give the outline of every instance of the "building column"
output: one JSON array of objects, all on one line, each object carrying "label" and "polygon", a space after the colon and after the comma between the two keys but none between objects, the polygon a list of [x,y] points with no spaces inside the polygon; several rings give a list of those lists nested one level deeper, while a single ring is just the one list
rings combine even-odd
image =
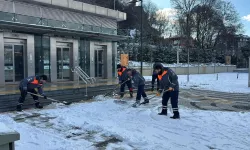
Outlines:
[{"label": "building column", "polygon": [[[81,43],[78,43],[78,40],[73,40],[73,46],[72,44],[73,51],[72,49],[73,54],[71,59],[73,59],[72,68],[76,68],[74,67],[79,66],[78,58],[79,54],[79,44]],[[78,79],[78,75],[75,73],[73,73],[72,76],[73,76],[72,80],[75,81],[79,80]]]},{"label": "building column", "polygon": [[108,79],[112,78],[112,51],[113,47],[111,42],[108,42],[107,45],[107,64],[106,62],[107,70],[107,77],[106,78]]},{"label": "building column", "polygon": [[28,57],[27,62],[28,66],[27,67],[27,76],[34,76],[35,74],[35,46],[34,39],[34,35],[28,35],[27,38],[27,59]]},{"label": "building column", "polygon": [[116,73],[117,61],[117,42],[113,42],[112,45],[112,76],[113,78],[116,77]]},{"label": "building column", "polygon": [[89,47],[90,51],[89,55],[90,59],[90,63],[89,64],[90,68],[89,73],[90,73],[90,77],[95,77],[95,69],[94,56],[95,58],[94,54],[95,56],[94,50],[95,52],[95,45],[93,41],[90,41],[90,49]]},{"label": "building column", "polygon": [[51,78],[51,82],[56,82],[57,80],[57,64],[56,60],[57,62],[56,47],[56,38],[52,37],[50,39],[50,71],[51,69],[50,73],[51,75],[50,74]]},{"label": "building column", "polygon": [[0,32],[0,69],[1,67],[0,72],[0,85],[5,85],[5,72],[4,57],[4,45],[3,32]]}]

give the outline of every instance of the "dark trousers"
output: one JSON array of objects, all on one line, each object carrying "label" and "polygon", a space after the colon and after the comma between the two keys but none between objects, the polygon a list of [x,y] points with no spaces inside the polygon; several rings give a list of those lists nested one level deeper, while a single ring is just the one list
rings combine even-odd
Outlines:
[{"label": "dark trousers", "polygon": [[137,100],[141,100],[141,95],[143,98],[147,97],[147,96],[144,89],[144,85],[142,85],[138,86],[137,94],[136,99]]},{"label": "dark trousers", "polygon": [[[18,104],[23,104],[27,95],[27,93],[20,88],[19,88],[21,95],[18,101],[20,103]],[[35,102],[40,102],[38,100],[38,96],[32,95],[31,93],[31,95],[33,98]],[[37,91],[34,89],[28,89],[28,92],[32,93],[37,94]]]},{"label": "dark trousers", "polygon": [[167,106],[169,98],[171,98],[171,103],[173,111],[178,111],[178,99],[179,91],[173,91],[169,92],[165,92],[163,95],[162,100],[163,109],[165,105],[165,109]]},{"label": "dark trousers", "polygon": [[[124,94],[125,88],[125,86],[126,84],[130,92],[133,92],[132,84],[131,80],[130,80],[126,82],[120,86],[120,93],[123,94]],[[123,80],[122,83],[124,82]]]}]

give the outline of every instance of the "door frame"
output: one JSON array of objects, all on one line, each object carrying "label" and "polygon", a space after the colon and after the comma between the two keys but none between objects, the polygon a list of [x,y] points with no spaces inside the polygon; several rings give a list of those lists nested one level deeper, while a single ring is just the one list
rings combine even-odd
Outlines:
[{"label": "door frame", "polygon": [[[105,57],[104,59],[105,55],[105,49],[95,49],[94,55],[97,55],[93,57],[96,59],[94,59],[95,69],[96,70],[95,73],[95,78],[105,78],[105,71],[104,67],[105,63]],[[102,51],[102,73],[100,77],[99,75],[99,68],[100,70],[99,65],[99,52]]]},{"label": "door frame", "polygon": [[[70,57],[69,55],[70,60],[69,65],[69,79],[63,79],[63,71],[62,73],[62,77],[60,80],[56,74],[56,76],[57,81],[71,81],[73,77],[72,76],[71,68],[73,64],[73,57],[72,52],[73,54],[72,50],[73,52],[73,43],[67,42],[61,42],[57,41],[56,44],[56,67],[57,65],[56,73],[57,75],[58,73],[58,68],[57,63],[58,59],[57,54],[57,49],[60,48],[61,58],[62,60],[63,58],[63,52],[62,52],[64,48],[65,48],[69,49],[69,53]],[[63,62],[61,62],[61,66],[63,67]]]},{"label": "door frame", "polygon": [[[26,74],[27,69],[27,65],[25,64],[27,64],[26,57],[26,51],[25,42],[23,43],[18,43],[14,42],[17,40],[12,39],[7,39],[7,41],[4,42],[4,48],[6,44],[7,45],[11,45],[12,47],[11,52],[12,50],[13,66],[13,72],[12,70],[13,76],[13,82],[6,82],[6,81],[5,79],[5,84],[17,84],[21,81],[16,81],[15,76],[15,68],[16,70],[15,61],[15,57],[14,52],[15,54],[14,46],[16,45],[23,46],[23,78],[25,78],[27,73]],[[5,75],[5,61],[4,63],[4,77]],[[17,39],[19,40],[17,41],[25,41],[23,40]],[[8,40],[11,40],[11,41],[10,43]],[[4,54],[5,52],[5,47],[4,49]],[[4,62],[5,60],[5,55],[4,57]],[[13,43],[12,41],[13,40]]]}]

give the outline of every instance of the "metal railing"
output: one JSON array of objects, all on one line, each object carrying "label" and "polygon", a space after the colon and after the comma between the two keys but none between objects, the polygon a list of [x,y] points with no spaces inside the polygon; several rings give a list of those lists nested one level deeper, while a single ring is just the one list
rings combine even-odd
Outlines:
[{"label": "metal railing", "polygon": [[78,66],[77,65],[74,69],[76,73],[77,72],[80,76],[80,78],[85,80],[87,83],[92,84],[96,82],[96,79],[94,77],[90,77],[87,73],[82,70],[83,69]]},{"label": "metal railing", "polygon": [[85,83],[86,89],[85,87],[86,91],[86,95],[84,96],[87,96],[87,92],[88,84],[94,84],[96,81],[97,80],[93,77],[91,77],[78,66],[75,66],[77,67],[71,69],[71,70],[74,74],[75,72],[78,77],[77,80],[78,78],[78,86],[80,89],[80,79]]}]

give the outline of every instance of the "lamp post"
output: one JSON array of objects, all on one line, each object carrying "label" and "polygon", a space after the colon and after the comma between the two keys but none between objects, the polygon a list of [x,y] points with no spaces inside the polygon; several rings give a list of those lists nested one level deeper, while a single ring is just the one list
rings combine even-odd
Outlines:
[{"label": "lamp post", "polygon": [[143,54],[142,56],[143,50],[143,39],[142,41],[143,35],[142,37],[143,31],[143,0],[141,0],[141,74],[143,74]]},{"label": "lamp post", "polygon": [[140,39],[141,37],[140,44],[141,48],[140,52],[141,56],[141,64],[140,68],[141,76],[143,73],[143,54],[142,56],[143,52],[143,38],[142,40],[143,36],[143,0],[139,0],[133,1],[133,0],[130,2],[129,3],[141,2],[141,28]]}]

